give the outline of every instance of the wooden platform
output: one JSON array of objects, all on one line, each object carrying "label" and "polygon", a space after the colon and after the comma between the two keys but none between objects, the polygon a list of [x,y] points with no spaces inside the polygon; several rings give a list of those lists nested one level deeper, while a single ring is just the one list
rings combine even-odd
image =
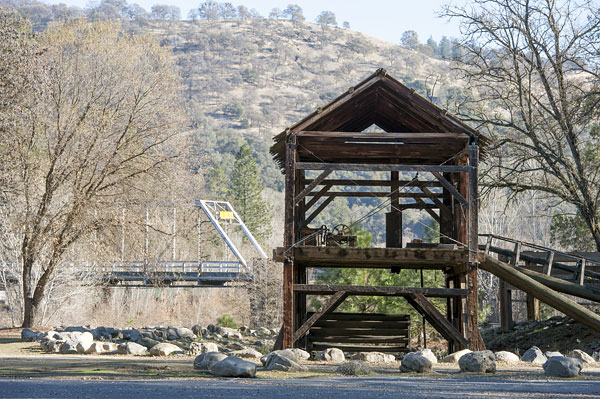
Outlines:
[{"label": "wooden platform", "polygon": [[[468,249],[394,248],[365,248],[298,246],[289,251],[296,264],[308,267],[335,267],[358,268],[385,268],[445,270],[449,268],[462,270],[466,268],[468,260]],[[284,262],[284,248],[279,247],[274,250],[274,261]]]}]

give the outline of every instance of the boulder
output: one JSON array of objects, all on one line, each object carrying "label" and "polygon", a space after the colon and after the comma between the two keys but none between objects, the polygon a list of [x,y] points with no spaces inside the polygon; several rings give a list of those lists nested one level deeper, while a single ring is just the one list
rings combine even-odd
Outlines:
[{"label": "boulder", "polygon": [[219,348],[217,344],[216,343],[208,342],[191,342],[189,351],[191,355],[198,355],[203,353],[212,352],[219,352]]},{"label": "boulder", "polygon": [[168,343],[160,343],[150,348],[150,354],[154,356],[168,356],[173,354],[177,355],[178,354],[184,354],[181,348],[175,345]]},{"label": "boulder", "polygon": [[192,332],[197,336],[201,336],[205,335],[208,331],[206,328],[199,325],[194,325],[192,328]]},{"label": "boulder", "polygon": [[178,335],[177,329],[171,327],[166,330],[166,338],[169,340],[176,340],[180,338],[179,333]]},{"label": "boulder", "polygon": [[42,349],[43,350],[47,352],[54,353],[58,353],[60,352],[60,348],[64,341],[52,339],[48,340],[46,340],[40,341],[40,345]]},{"label": "boulder", "polygon": [[215,364],[227,358],[227,356],[221,353],[215,352],[207,352],[199,355],[195,358],[194,363],[194,369],[204,371],[210,371],[210,367]]},{"label": "boulder", "polygon": [[579,359],[561,356],[554,356],[549,359],[543,364],[544,373],[549,376],[556,377],[573,377],[579,375],[583,367],[583,362]]},{"label": "boulder", "polygon": [[90,348],[94,341],[93,336],[90,332],[85,332],[80,334],[75,338],[74,342],[76,342],[76,349],[78,353],[86,353],[89,348]]},{"label": "boulder", "polygon": [[520,360],[519,356],[511,352],[505,351],[500,351],[495,353],[496,362],[497,361],[503,362],[509,364],[514,364],[519,362]]},{"label": "boulder", "polygon": [[278,352],[284,352],[282,351],[278,351],[276,352],[272,352],[267,356],[267,360],[265,364],[265,370],[273,370],[294,372],[301,371],[308,371],[308,367],[301,365],[290,357],[285,356]]},{"label": "boulder", "polygon": [[44,334],[32,330],[28,328],[24,328],[21,332],[21,340],[24,342],[31,342],[40,340]]},{"label": "boulder", "polygon": [[310,358],[310,354],[306,351],[299,348],[293,348],[291,349],[290,349],[296,356],[299,360],[307,360]]},{"label": "boulder", "polygon": [[59,352],[63,354],[74,354],[78,353],[77,349],[77,345],[76,341],[68,340],[63,342],[60,346]]},{"label": "boulder", "polygon": [[438,362],[437,358],[433,352],[429,349],[421,349],[416,352],[417,354],[425,357],[429,360],[430,360],[432,364],[437,364]]},{"label": "boulder", "polygon": [[159,341],[151,338],[148,338],[144,337],[137,342],[149,349],[160,343]]},{"label": "boulder", "polygon": [[472,351],[468,349],[464,349],[450,354],[442,358],[441,362],[444,363],[457,363],[462,356],[466,354],[471,352]]},{"label": "boulder", "polygon": [[270,330],[267,328],[263,327],[259,327],[256,331],[257,335],[263,337],[267,337],[272,335]]},{"label": "boulder", "polygon": [[549,359],[550,358],[556,356],[563,356],[560,352],[556,351],[546,351],[545,353],[544,351],[544,356]]},{"label": "boulder", "polygon": [[427,358],[421,355],[414,353],[407,353],[402,360],[401,364],[399,368],[401,372],[406,373],[424,373],[431,372],[432,368],[432,362]]},{"label": "boulder", "polygon": [[576,349],[569,353],[569,354],[571,358],[579,359],[580,360],[584,363],[593,363],[595,362],[594,358],[582,350]]},{"label": "boulder", "polygon": [[228,356],[228,357],[214,364],[210,367],[210,371],[216,376],[223,377],[239,377],[252,378],[256,376],[256,364],[233,356]]},{"label": "boulder", "polygon": [[118,345],[118,353],[122,354],[137,355],[144,355],[147,353],[147,349],[145,346],[138,344],[134,342],[129,342]]},{"label": "boulder", "polygon": [[240,357],[242,358],[259,359],[263,356],[261,352],[256,351],[255,349],[249,348],[244,348],[244,349],[231,352],[230,355]]},{"label": "boulder", "polygon": [[282,349],[284,350],[279,350],[271,352],[261,357],[260,360],[263,366],[266,366],[268,362],[269,364],[270,357],[274,356],[276,354],[287,358],[295,362],[298,362],[298,357],[296,353],[295,353],[293,349]]},{"label": "boulder", "polygon": [[363,361],[369,363],[391,363],[397,361],[394,355],[378,352],[361,352],[352,357],[354,360],[358,360]]},{"label": "boulder", "polygon": [[142,335],[138,330],[132,329],[128,329],[130,330],[124,330],[122,331],[124,339],[136,342],[141,340],[142,339]]},{"label": "boulder", "polygon": [[458,363],[461,371],[462,372],[494,373],[496,370],[496,364],[495,357],[493,352],[488,350],[483,351],[477,351],[468,353],[464,355],[460,358]]},{"label": "boulder", "polygon": [[372,372],[371,368],[364,362],[360,360],[354,360],[343,364],[337,367],[336,372],[337,373],[350,376],[361,376],[371,374]]},{"label": "boulder", "polygon": [[545,356],[539,348],[535,346],[533,346],[524,353],[521,357],[521,361],[536,364],[544,364],[547,360],[546,356]]},{"label": "boulder", "polygon": [[176,331],[180,339],[181,338],[195,338],[195,334],[194,333],[191,329],[183,327],[179,327],[181,328],[176,328]]},{"label": "boulder", "polygon": [[340,349],[336,348],[329,348],[327,349],[319,352],[318,351],[316,356],[317,360],[321,360],[333,362],[344,362],[345,358],[344,354]]}]

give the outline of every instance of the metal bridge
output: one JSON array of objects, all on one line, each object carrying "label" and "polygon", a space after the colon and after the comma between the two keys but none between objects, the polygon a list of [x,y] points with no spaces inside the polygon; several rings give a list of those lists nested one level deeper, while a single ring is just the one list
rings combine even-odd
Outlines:
[{"label": "metal bridge", "polygon": [[[251,244],[259,258],[267,259],[267,256],[231,204],[224,201],[216,201],[198,200],[190,204],[198,208],[199,212],[204,213],[229,250],[235,260],[201,260],[199,255],[197,260],[137,260],[129,261],[121,260],[100,264],[79,260],[65,260],[60,266],[61,270],[69,272],[85,283],[95,283],[118,287],[215,287],[234,286],[254,280],[252,268],[248,263],[229,235],[224,225],[239,227],[243,235]],[[0,265],[0,290],[4,289],[4,284],[17,282],[19,272],[15,263],[7,262]],[[145,244],[146,250],[149,244],[146,235]],[[146,223],[146,232],[148,227]]]}]

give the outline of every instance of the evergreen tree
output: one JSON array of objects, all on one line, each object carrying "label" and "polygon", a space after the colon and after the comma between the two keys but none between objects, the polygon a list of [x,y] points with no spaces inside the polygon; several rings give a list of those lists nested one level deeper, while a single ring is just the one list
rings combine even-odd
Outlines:
[{"label": "evergreen tree", "polygon": [[236,157],[229,187],[229,197],[238,213],[248,228],[257,239],[263,241],[271,235],[271,219],[270,210],[262,197],[263,185],[259,171],[255,160],[250,151],[248,144],[244,143],[241,147]]},{"label": "evergreen tree", "polygon": [[227,199],[229,193],[228,186],[228,178],[225,171],[221,165],[222,164],[217,164],[212,168],[208,174],[206,184],[210,192],[214,196],[214,200],[218,200],[222,201]]}]

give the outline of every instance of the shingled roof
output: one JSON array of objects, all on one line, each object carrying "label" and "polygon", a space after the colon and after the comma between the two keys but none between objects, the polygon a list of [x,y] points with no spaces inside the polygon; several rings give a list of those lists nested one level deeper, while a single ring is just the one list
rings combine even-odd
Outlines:
[{"label": "shingled roof", "polygon": [[[355,162],[372,158],[400,159],[404,162],[437,163],[467,143],[478,141],[482,152],[491,140],[435,105],[387,74],[383,68],[379,70],[325,106],[320,108],[297,123],[274,137],[275,144],[270,149],[271,154],[283,170],[285,162],[285,139],[290,132],[301,133],[312,139],[312,150],[305,145],[305,157],[314,161],[339,162]],[[387,142],[388,138],[396,140],[399,145],[379,146],[378,151],[366,150],[375,147],[361,144],[371,144],[363,140],[378,140]],[[360,133],[372,125],[377,125],[387,133]],[[329,146],[334,152],[322,152],[323,156],[319,156],[316,151],[324,146]],[[347,147],[344,152],[341,147],[343,143]]]}]

